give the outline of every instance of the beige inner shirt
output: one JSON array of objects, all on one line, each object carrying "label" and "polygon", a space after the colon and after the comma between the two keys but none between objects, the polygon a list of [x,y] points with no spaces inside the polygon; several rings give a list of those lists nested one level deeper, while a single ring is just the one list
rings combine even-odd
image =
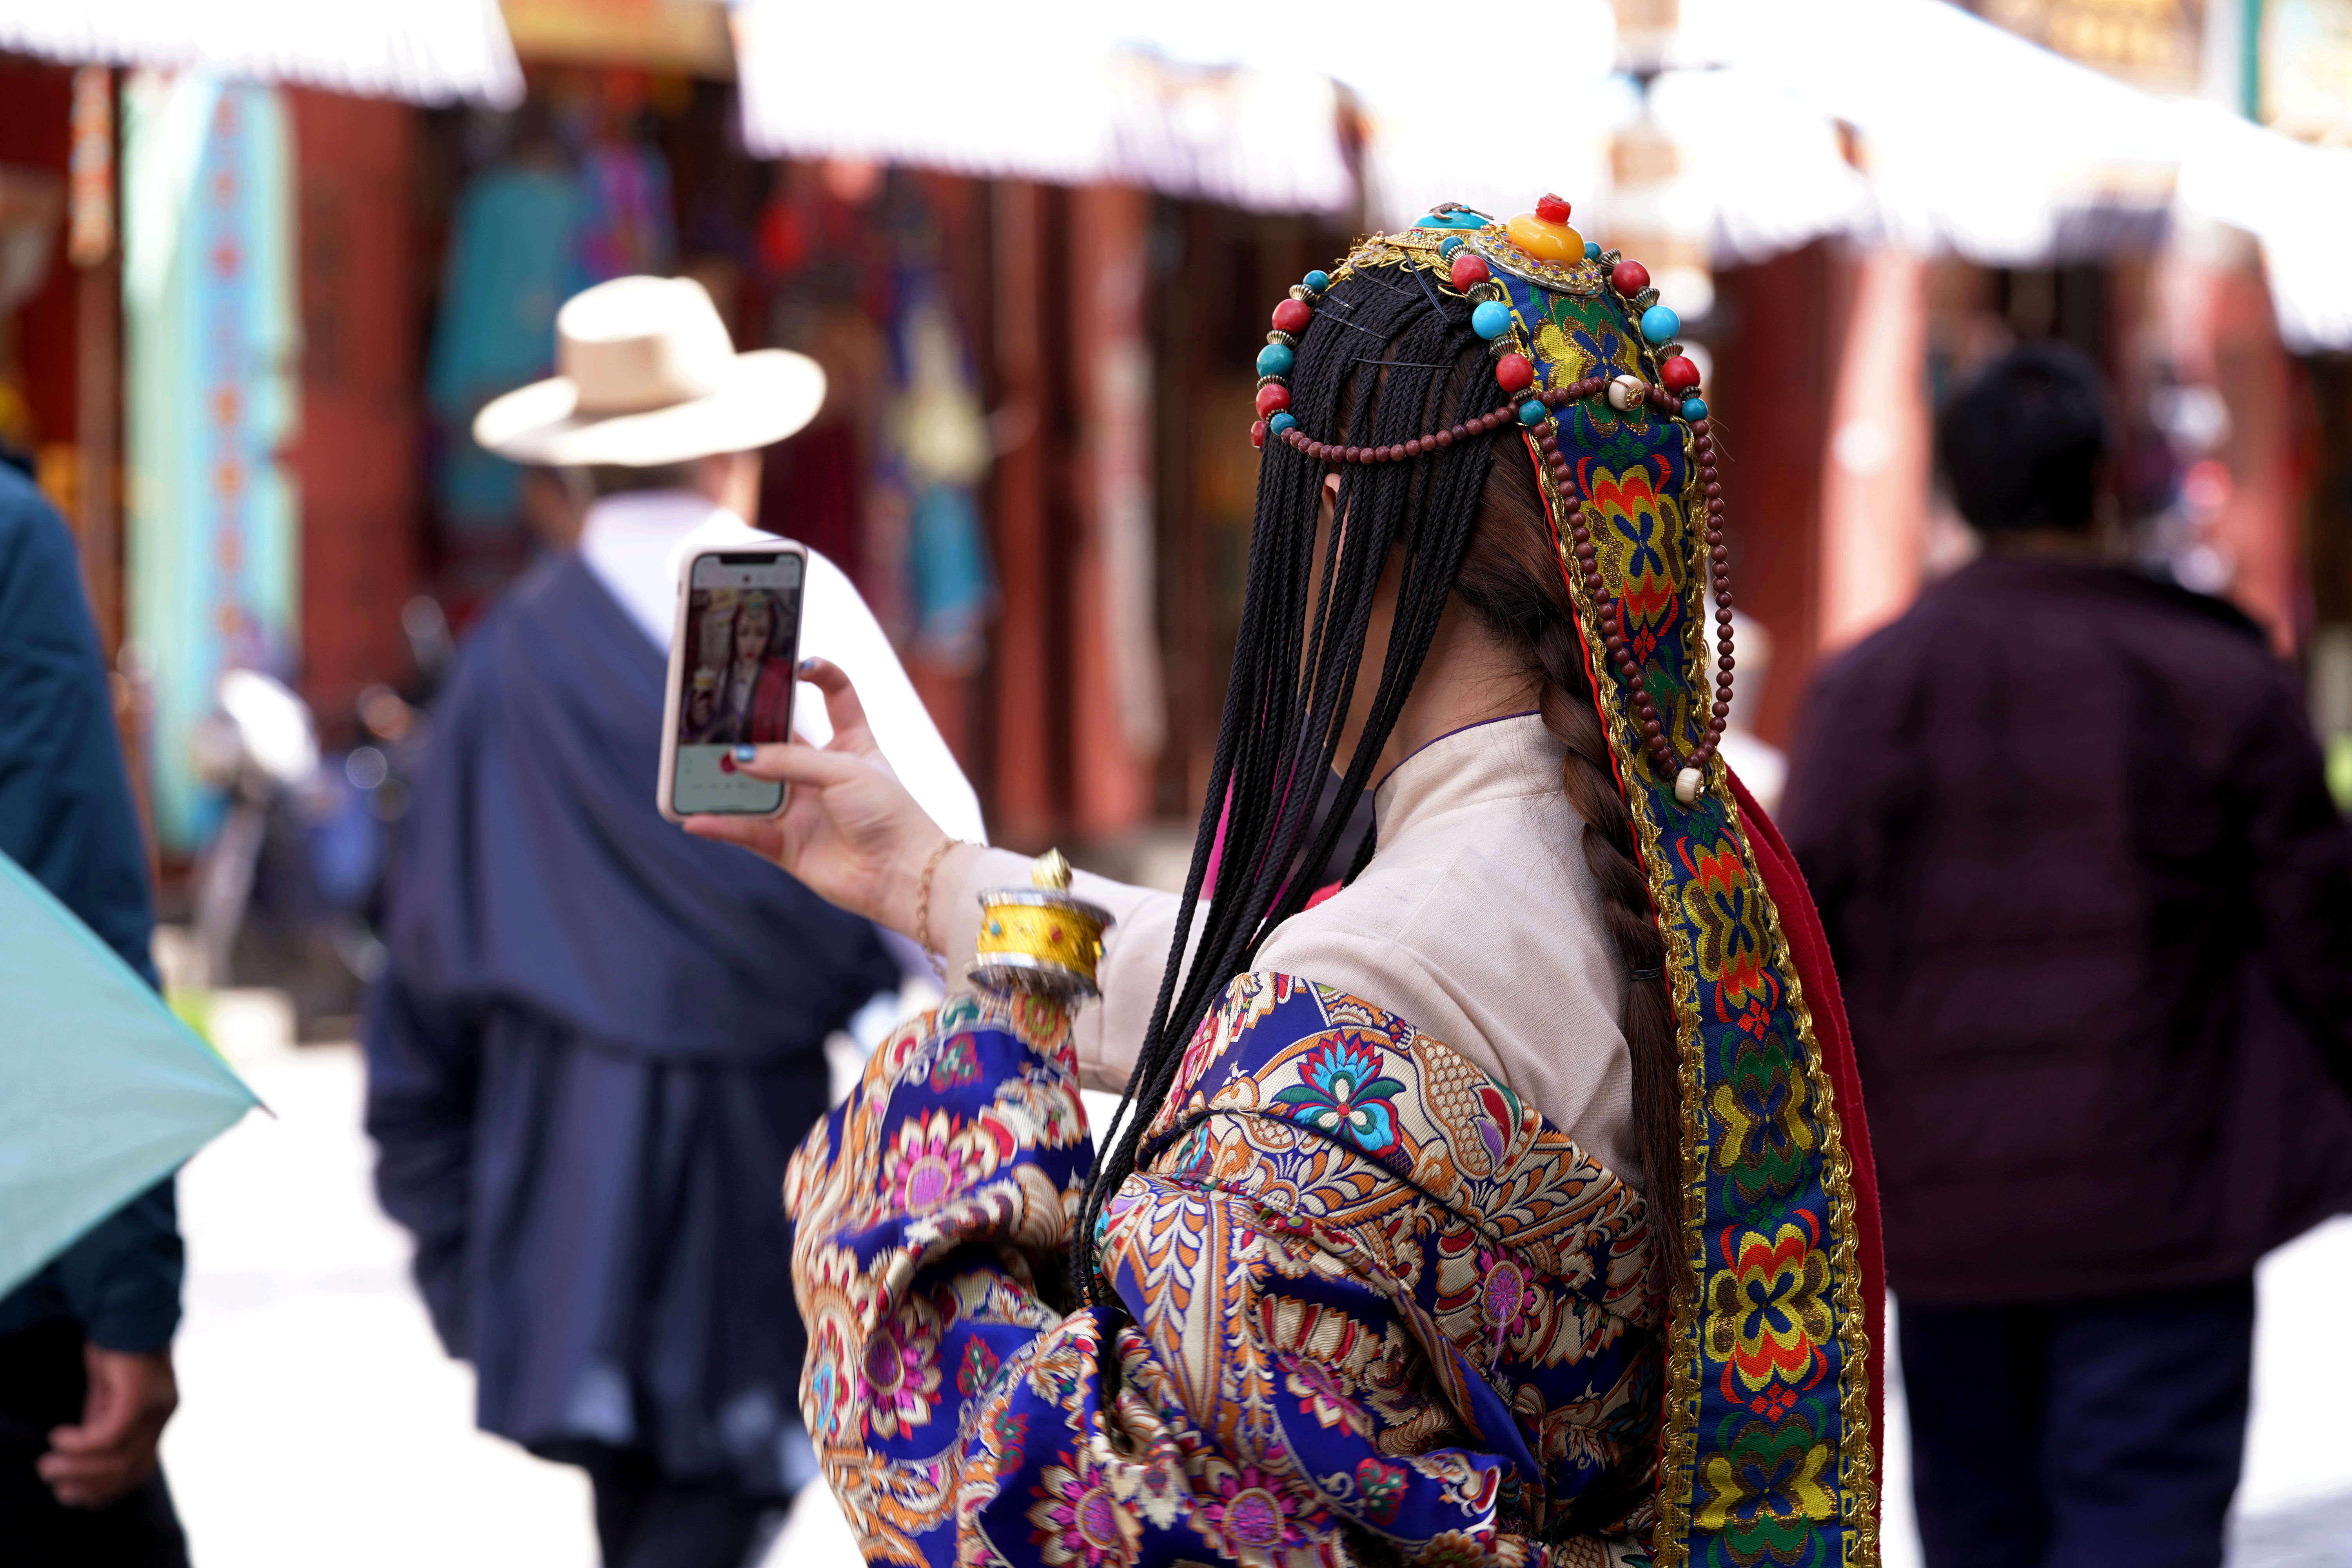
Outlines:
[{"label": "beige inner shirt", "polygon": [[[1564,749],[1533,714],[1478,724],[1431,742],[1393,770],[1375,792],[1378,852],[1353,885],[1282,924],[1261,948],[1255,966],[1346,991],[1399,1016],[1487,1069],[1637,1190],[1644,1184],[1632,1118],[1630,1062],[1620,1029],[1629,977],[1602,921],[1601,894],[1582,856],[1582,821],[1561,789]],[[1075,1044],[1086,1088],[1123,1090],[1159,992],[1180,898],[1079,872],[1071,889],[1115,916],[1097,977],[1104,997],[1077,1015]],[[941,930],[958,974],[975,951],[982,889],[1028,883],[1026,858],[992,849],[972,858]]]}]

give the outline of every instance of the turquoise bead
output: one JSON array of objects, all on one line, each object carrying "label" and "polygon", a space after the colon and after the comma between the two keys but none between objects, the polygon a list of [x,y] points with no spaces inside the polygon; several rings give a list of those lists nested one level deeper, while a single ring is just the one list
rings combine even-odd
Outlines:
[{"label": "turquoise bead", "polygon": [[1457,211],[1450,213],[1427,215],[1418,220],[1413,226],[1421,228],[1473,229],[1486,226],[1488,220],[1474,213]]},{"label": "turquoise bead", "polygon": [[1584,247],[1585,258],[1590,261],[1598,261],[1602,254],[1601,247],[1594,241],[1587,241]]},{"label": "turquoise bead", "polygon": [[1463,247],[1465,242],[1459,235],[1452,235],[1439,244],[1438,250],[1442,258],[1450,258]]},{"label": "turquoise bead", "polygon": [[1471,323],[1475,331],[1483,339],[1491,340],[1500,337],[1511,329],[1512,320],[1508,307],[1499,300],[1481,301],[1474,310]]},{"label": "turquoise bead", "polygon": [[1662,343],[1672,340],[1680,329],[1679,315],[1670,308],[1662,304],[1653,306],[1643,312],[1640,323],[1643,334],[1651,343]]},{"label": "turquoise bead", "polygon": [[1301,282],[1309,293],[1320,296],[1328,289],[1331,282],[1328,273],[1320,269],[1314,269],[1307,273]]},{"label": "turquoise bead", "polygon": [[1702,398],[1694,396],[1685,400],[1681,406],[1682,416],[1686,420],[1694,422],[1706,418],[1708,414],[1707,405]]},{"label": "turquoise bead", "polygon": [[1290,373],[1295,363],[1295,353],[1289,346],[1278,343],[1268,343],[1261,349],[1255,362],[1257,374],[1261,376],[1284,376]]},{"label": "turquoise bead", "polygon": [[1519,405],[1517,412],[1519,422],[1524,426],[1532,426],[1541,424],[1548,416],[1548,408],[1539,399],[1530,399]]},{"label": "turquoise bead", "polygon": [[1268,422],[1268,434],[1277,436],[1297,425],[1297,419],[1286,410],[1276,413]]}]

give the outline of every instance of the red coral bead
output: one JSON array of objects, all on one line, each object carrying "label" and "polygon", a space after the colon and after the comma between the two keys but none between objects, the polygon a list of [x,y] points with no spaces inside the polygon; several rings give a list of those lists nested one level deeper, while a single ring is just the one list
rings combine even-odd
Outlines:
[{"label": "red coral bead", "polygon": [[1684,355],[1675,355],[1665,360],[1660,366],[1660,377],[1664,385],[1677,395],[1686,393],[1696,387],[1700,379],[1699,372],[1695,363]]},{"label": "red coral bead", "polygon": [[1516,394],[1529,386],[1533,379],[1533,366],[1525,356],[1515,353],[1502,355],[1496,361],[1494,372],[1498,385],[1507,393]]},{"label": "red coral bead", "polygon": [[1637,261],[1627,259],[1620,261],[1612,270],[1611,276],[1611,283],[1621,294],[1629,298],[1640,293],[1650,286],[1650,277],[1645,267]]},{"label": "red coral bead", "polygon": [[1277,383],[1270,383],[1259,388],[1255,400],[1256,411],[1263,419],[1289,406],[1291,399],[1286,386]]},{"label": "red coral bead", "polygon": [[1262,449],[1265,441],[1267,430],[1267,422],[1263,418],[1253,423],[1250,433],[1251,443],[1255,448]]},{"label": "red coral bead", "polygon": [[1274,329],[1296,335],[1304,333],[1311,321],[1312,309],[1304,301],[1286,298],[1275,309],[1271,317]]},{"label": "red coral bead", "polygon": [[1465,291],[1489,279],[1491,273],[1484,258],[1465,251],[1456,255],[1451,266],[1450,278],[1452,285],[1456,290]]},{"label": "red coral bead", "polygon": [[1536,210],[1537,216],[1545,222],[1561,224],[1568,222],[1571,214],[1570,203],[1555,194],[1546,194],[1538,200]]}]

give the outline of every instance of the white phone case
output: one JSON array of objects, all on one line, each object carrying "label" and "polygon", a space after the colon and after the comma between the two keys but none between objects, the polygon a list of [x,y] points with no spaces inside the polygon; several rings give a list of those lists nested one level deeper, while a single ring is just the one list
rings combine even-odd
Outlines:
[{"label": "white phone case", "polygon": [[[804,596],[808,584],[807,551],[798,542],[757,541],[697,550],[681,558],[675,595],[672,635],[667,676],[656,805],[664,818],[678,824],[688,819],[673,805],[678,742],[680,693],[688,652],[685,646],[688,606],[696,563],[706,557],[760,554],[796,556],[801,563],[799,592]],[[723,814],[771,817],[781,816],[790,803],[790,787],[786,784],[776,806],[772,811]],[[791,663],[797,668],[801,627],[805,611],[793,617]]]}]

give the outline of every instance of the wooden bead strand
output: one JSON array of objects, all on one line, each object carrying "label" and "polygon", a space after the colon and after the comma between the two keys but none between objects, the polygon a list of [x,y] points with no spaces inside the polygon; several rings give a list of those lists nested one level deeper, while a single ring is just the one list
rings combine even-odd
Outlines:
[{"label": "wooden bead strand", "polygon": [[1549,423],[1538,438],[1546,468],[1563,499],[1567,539],[1577,573],[1598,614],[1608,658],[1627,689],[1637,731],[1662,777],[1674,779],[1677,799],[1685,805],[1694,804],[1727,725],[1735,677],[1728,554],[1722,528],[1723,500],[1708,421],[1694,421],[1701,493],[1706,504],[1707,558],[1718,626],[1717,689],[1700,741],[1685,757],[1678,757],[1654,698],[1640,679],[1639,667],[1628,635],[1622,597],[1610,595],[1598,565],[1598,552],[1583,517],[1583,503],[1576,491],[1573,470],[1559,448],[1556,421]]}]

